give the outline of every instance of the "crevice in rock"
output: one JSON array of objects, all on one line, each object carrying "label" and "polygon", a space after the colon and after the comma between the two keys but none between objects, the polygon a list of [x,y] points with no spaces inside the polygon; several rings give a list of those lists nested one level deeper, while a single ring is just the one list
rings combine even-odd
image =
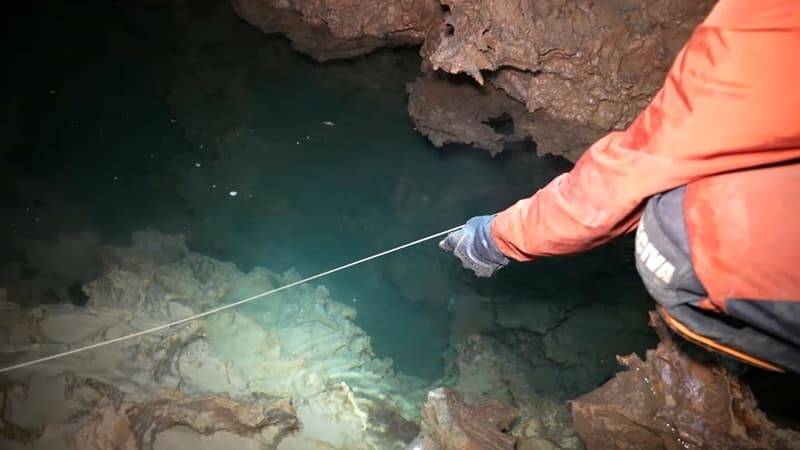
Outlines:
[{"label": "crevice in rock", "polygon": [[512,137],[514,133],[514,122],[510,115],[506,113],[504,113],[499,116],[490,118],[483,122],[488,125],[497,133],[504,136],[506,138]]}]

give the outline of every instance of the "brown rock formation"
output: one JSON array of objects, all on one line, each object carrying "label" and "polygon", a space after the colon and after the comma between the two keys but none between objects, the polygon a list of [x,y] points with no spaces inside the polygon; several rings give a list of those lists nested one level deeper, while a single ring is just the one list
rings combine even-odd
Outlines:
[{"label": "brown rock formation", "polygon": [[[449,143],[465,143],[489,151],[493,156],[501,151],[505,143],[524,140],[533,136],[539,155],[550,154],[562,155],[573,162],[593,142],[605,132],[573,121],[553,118],[547,111],[528,112],[523,104],[508,96],[506,92],[492,85],[480,86],[468,80],[442,77],[435,74],[430,74],[408,85],[409,101],[408,110],[418,130],[436,146],[442,146]],[[500,133],[492,124],[509,120],[513,129],[508,133]]]},{"label": "brown rock formation", "polygon": [[[451,74],[464,73],[482,85],[486,82],[506,93],[487,87],[483,89],[460,82],[448,87],[442,78],[427,77],[408,87],[412,98],[409,110],[419,130],[438,146],[450,142],[467,143],[497,153],[504,142],[530,137],[539,144],[539,152],[561,154],[574,161],[588,145],[610,129],[625,129],[658,90],[675,55],[712,6],[715,0],[645,1],[611,0],[586,4],[564,0],[533,1],[529,0],[373,0],[367,4],[353,0],[232,0],[241,17],[265,31],[286,33],[296,48],[319,60],[352,57],[385,45],[422,45],[423,71],[430,72],[440,69]],[[506,137],[495,132],[485,122],[503,115],[514,121],[514,132]]]},{"label": "brown rock formation", "polygon": [[[574,161],[595,140],[608,131],[627,127],[658,90],[673,59],[693,29],[709,11],[713,1],[640,2],[620,1],[595,2],[588,5],[564,0],[539,1],[517,0],[442,0],[446,10],[444,20],[429,32],[421,51],[424,70],[441,69],[452,74],[465,73],[482,85],[487,80],[509,97],[522,103],[529,114],[516,113],[520,108],[504,98],[492,102],[489,109],[497,111],[499,103],[505,105],[506,113],[515,120],[514,135],[509,139],[498,135],[476,140],[474,135],[486,133],[479,129],[438,119],[441,114],[420,115],[417,111],[443,109],[460,112],[455,117],[481,117],[483,105],[476,105],[475,94],[463,86],[457,95],[450,87],[437,96],[427,92],[426,99],[448,99],[444,101],[430,101],[423,106],[421,100],[412,101],[420,87],[411,87],[412,103],[409,109],[419,129],[437,145],[447,136],[447,142],[466,142],[496,153],[505,141],[528,136],[537,142],[539,154],[560,154]],[[483,96],[495,99],[494,89],[486,85]]]},{"label": "brown rock formation", "polygon": [[441,20],[441,7],[436,0],[373,0],[366,5],[360,0],[232,0],[235,9],[240,16],[266,33],[282,33],[289,37],[294,47],[320,61],[351,57],[368,52],[383,46],[416,45],[422,43],[428,29]]},{"label": "brown rock formation", "polygon": [[512,423],[518,415],[518,410],[495,400],[486,401],[472,405],[466,403],[460,394],[445,388],[439,388],[429,393],[427,401],[422,410],[421,432],[416,441],[426,450],[513,450],[515,446],[515,438],[508,432]]},{"label": "brown rock formation", "polygon": [[651,323],[656,329],[662,341],[655,350],[648,351],[645,362],[634,355],[618,358],[629,370],[620,374],[600,388],[571,402],[576,431],[590,450],[615,449],[696,449],[800,449],[800,433],[776,427],[757,407],[756,402],[749,388],[719,366],[691,359],[679,349],[656,314],[651,312]]},{"label": "brown rock formation", "polygon": [[[71,449],[110,449],[151,450],[155,448],[171,448],[164,443],[178,435],[182,443],[220,444],[230,448],[273,448],[288,435],[299,428],[299,420],[289,398],[258,395],[246,401],[237,401],[221,396],[191,397],[177,390],[159,391],[148,397],[123,392],[108,384],[89,378],[78,378],[67,374],[42,380],[34,377],[30,384],[5,384],[0,392],[3,407],[0,411],[0,446],[5,449],[27,448],[34,449],[56,448]],[[179,448],[188,448],[188,444]]]},{"label": "brown rock formation", "polygon": [[151,450],[158,434],[176,427],[185,427],[202,435],[209,435],[222,431],[249,438],[255,437],[266,446],[276,445],[285,435],[298,428],[298,420],[289,400],[284,398],[264,399],[252,404],[239,403],[222,397],[188,398],[178,392],[161,395],[156,400],[140,403],[120,400],[105,396],[96,406],[94,411],[83,417],[74,438],[76,449],[102,448]]},{"label": "brown rock formation", "polygon": [[707,13],[714,2],[709,0],[661,2],[607,1],[587,4],[562,0],[539,1],[519,0],[442,0],[449,10],[437,31],[428,35],[421,52],[434,69],[439,68],[451,73],[465,72],[483,85],[484,77],[480,71],[493,72],[488,78],[512,97],[524,103],[529,111],[546,111],[554,118],[568,120],[599,129],[625,128],[657,91],[674,57],[693,29]]},{"label": "brown rock formation", "polygon": [[[503,143],[508,139],[518,140],[523,138],[519,125],[528,118],[528,113],[522,104],[509,98],[502,90],[490,87],[481,88],[468,80],[453,81],[443,77],[431,75],[408,85],[409,99],[409,112],[419,131],[431,140],[434,145],[439,146],[449,143],[465,143],[489,150],[493,155],[503,150]],[[513,134],[509,137],[497,132],[491,125],[491,121],[504,118],[512,120],[514,124]]]}]

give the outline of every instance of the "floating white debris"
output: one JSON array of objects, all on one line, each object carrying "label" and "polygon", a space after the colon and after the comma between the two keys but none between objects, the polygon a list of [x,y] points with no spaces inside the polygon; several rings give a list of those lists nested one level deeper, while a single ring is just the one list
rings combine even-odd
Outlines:
[{"label": "floating white debris", "polygon": [[172,124],[176,123],[176,119],[172,118],[170,119],[170,123],[174,123]]},{"label": "floating white debris", "polygon": [[113,179],[113,180],[117,181],[115,180],[118,180],[118,176],[114,176]]},{"label": "floating white debris", "polygon": [[216,184],[212,184],[212,188],[216,189],[214,188],[216,188]]},{"label": "floating white debris", "polygon": [[299,145],[301,143],[298,141],[296,141],[296,145]]},{"label": "floating white debris", "polygon": [[201,165],[199,162],[197,162],[194,164],[196,168],[197,166],[198,168],[202,166]]},{"label": "floating white debris", "polygon": [[309,140],[310,138],[310,136],[306,136],[306,140]]},{"label": "floating white debris", "polygon": [[238,195],[238,192],[236,191],[230,191],[229,194],[231,197],[234,197]]},{"label": "floating white debris", "polygon": [[49,94],[52,95],[53,95],[57,92],[54,90],[49,90]]},{"label": "floating white debris", "polygon": [[336,125],[331,121],[323,121],[321,123],[327,126],[328,126],[332,127]]},{"label": "floating white debris", "polygon": [[200,149],[203,149],[204,147],[203,143],[202,145],[201,143],[199,146]]}]

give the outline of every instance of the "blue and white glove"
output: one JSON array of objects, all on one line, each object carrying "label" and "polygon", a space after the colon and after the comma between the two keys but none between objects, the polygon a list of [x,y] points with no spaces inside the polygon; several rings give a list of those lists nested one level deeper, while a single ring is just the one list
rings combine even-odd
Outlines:
[{"label": "blue and white glove", "polygon": [[491,233],[492,215],[474,217],[468,220],[464,227],[457,231],[451,233],[438,244],[442,249],[453,252],[456,257],[461,261],[464,267],[471,270],[479,277],[488,277],[492,275],[499,269],[511,262],[498,248]]}]

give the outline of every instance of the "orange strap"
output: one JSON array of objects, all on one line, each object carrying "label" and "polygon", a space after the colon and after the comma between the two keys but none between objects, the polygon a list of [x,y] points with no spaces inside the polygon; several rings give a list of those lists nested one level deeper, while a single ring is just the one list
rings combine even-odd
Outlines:
[{"label": "orange strap", "polygon": [[783,368],[742,352],[736,349],[726,346],[707,337],[701,335],[693,331],[669,314],[662,306],[657,306],[658,312],[670,328],[686,339],[692,342],[714,351],[730,356],[746,363],[762,369],[778,372],[786,372]]}]

